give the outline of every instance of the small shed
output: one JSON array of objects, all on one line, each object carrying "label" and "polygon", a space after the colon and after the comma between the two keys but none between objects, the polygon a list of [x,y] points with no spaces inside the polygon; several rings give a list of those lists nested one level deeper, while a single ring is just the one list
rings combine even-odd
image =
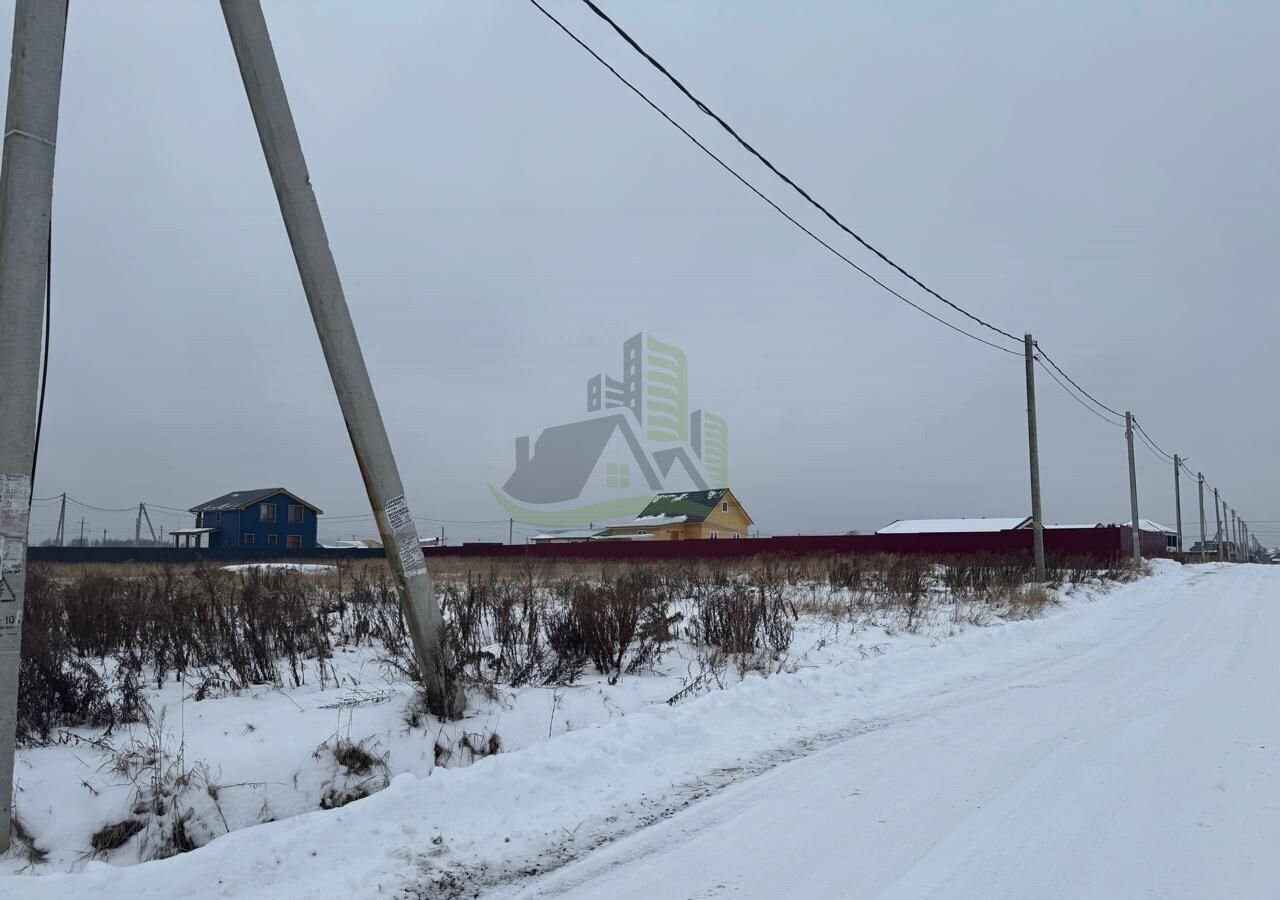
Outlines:
[{"label": "small shed", "polygon": [[233,491],[192,507],[190,511],[196,516],[195,528],[173,531],[176,547],[188,546],[215,549],[245,549],[290,551],[317,548],[318,517],[323,511],[284,488],[277,488]]}]

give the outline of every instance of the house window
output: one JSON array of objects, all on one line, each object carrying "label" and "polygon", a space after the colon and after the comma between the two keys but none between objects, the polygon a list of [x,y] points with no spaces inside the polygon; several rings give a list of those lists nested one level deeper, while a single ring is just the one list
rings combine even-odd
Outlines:
[{"label": "house window", "polygon": [[214,521],[221,523],[222,513],[217,511],[214,515]]},{"label": "house window", "polygon": [[629,487],[629,464],[625,463],[609,463],[606,467],[606,484],[608,488],[624,489]]},{"label": "house window", "polygon": [[711,531],[708,536],[712,539],[718,539],[719,535],[717,531]]},{"label": "house window", "polygon": [[728,512],[729,506],[728,502],[724,501],[722,504],[722,511],[724,512]]},{"label": "house window", "polygon": [[287,549],[301,549],[302,545],[302,539],[300,535],[288,535],[286,539],[287,541]]},{"label": "house window", "polygon": [[266,543],[269,545],[278,545],[278,535],[273,533],[267,535]]},{"label": "house window", "polygon": [[301,505],[290,504],[288,507],[288,524],[302,524],[304,520],[304,507]]},{"label": "house window", "polygon": [[743,536],[739,533],[733,533],[732,536],[733,539],[739,539]]},{"label": "house window", "polygon": [[246,545],[251,545],[255,544],[256,538],[255,533],[245,533],[243,536],[243,543]]},{"label": "house window", "polygon": [[264,503],[259,505],[260,513],[260,521],[266,523],[273,523],[277,521],[277,508],[275,504],[270,504]]}]

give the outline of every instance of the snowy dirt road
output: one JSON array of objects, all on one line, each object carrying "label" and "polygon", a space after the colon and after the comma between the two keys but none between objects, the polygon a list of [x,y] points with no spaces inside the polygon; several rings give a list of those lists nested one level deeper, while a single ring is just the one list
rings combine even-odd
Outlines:
[{"label": "snowy dirt road", "polygon": [[731,786],[685,811],[606,846],[534,882],[510,885],[490,896],[677,900],[681,898],[1135,898],[1280,897],[1280,568],[1209,566],[1190,569],[1130,602],[1094,609],[1018,647],[993,648],[987,673],[969,666],[920,679],[903,691],[886,690],[865,711],[886,724]]}]

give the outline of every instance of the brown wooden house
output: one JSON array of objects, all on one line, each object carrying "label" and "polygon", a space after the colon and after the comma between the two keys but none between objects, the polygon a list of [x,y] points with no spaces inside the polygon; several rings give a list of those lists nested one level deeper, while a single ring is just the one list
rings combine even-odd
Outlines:
[{"label": "brown wooden house", "polygon": [[747,538],[753,521],[729,489],[712,490],[658,494],[633,521],[609,528],[607,537],[658,540],[725,539]]}]

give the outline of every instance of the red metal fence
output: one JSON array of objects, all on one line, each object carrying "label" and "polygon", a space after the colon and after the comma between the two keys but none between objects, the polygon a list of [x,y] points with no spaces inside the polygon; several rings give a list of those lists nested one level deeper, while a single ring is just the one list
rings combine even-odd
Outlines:
[{"label": "red metal fence", "polygon": [[[469,544],[425,549],[426,558],[524,558],[611,561],[687,559],[739,559],[764,554],[790,556],[840,554],[899,554],[938,557],[961,556],[1032,556],[1032,531],[1024,530],[992,533],[785,536],[736,540],[644,541],[603,541],[561,544],[525,545]],[[30,547],[28,557],[34,561],[118,563],[122,562],[191,563],[201,558],[220,563],[277,560],[320,560],[382,558],[382,549],[347,549],[277,550],[264,547],[233,550],[201,550],[164,548],[94,547]],[[1045,530],[1046,556],[1052,561],[1091,561],[1108,564],[1131,554],[1131,535],[1126,527]],[[1150,558],[1168,555],[1164,535],[1143,532],[1143,555]]]}]

